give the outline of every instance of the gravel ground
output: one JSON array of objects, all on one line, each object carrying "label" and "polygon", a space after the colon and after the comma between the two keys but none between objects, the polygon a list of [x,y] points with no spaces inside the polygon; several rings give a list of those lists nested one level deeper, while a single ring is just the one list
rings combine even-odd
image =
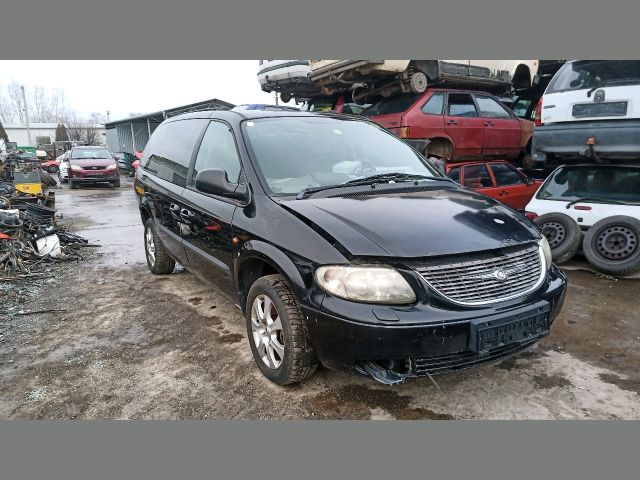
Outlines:
[{"label": "gravel ground", "polygon": [[[56,192],[61,221],[102,248],[89,250],[83,262],[55,266],[46,278],[19,288],[14,284],[0,284],[0,418],[93,419],[203,419],[212,418],[297,419],[640,419],[640,312],[637,307],[638,280],[608,279],[580,269],[569,271],[569,289],[564,310],[554,324],[551,335],[527,351],[495,364],[437,378],[439,390],[427,379],[411,380],[391,388],[362,377],[321,369],[304,384],[284,388],[270,384],[253,364],[241,311],[181,269],[168,276],[151,276],[144,263],[141,226],[130,181],[126,180],[120,189],[92,188],[71,191],[65,186]],[[17,315],[18,310],[66,309],[62,311],[36,315]]]}]

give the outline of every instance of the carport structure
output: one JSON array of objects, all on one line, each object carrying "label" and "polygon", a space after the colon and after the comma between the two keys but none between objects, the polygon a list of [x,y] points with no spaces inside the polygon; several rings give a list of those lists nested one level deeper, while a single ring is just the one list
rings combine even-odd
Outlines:
[{"label": "carport structure", "polygon": [[113,152],[125,152],[134,153],[144,149],[151,135],[158,125],[167,118],[177,115],[190,112],[208,110],[226,110],[234,107],[234,105],[228,102],[215,98],[213,99],[151,113],[105,123],[107,147]]}]

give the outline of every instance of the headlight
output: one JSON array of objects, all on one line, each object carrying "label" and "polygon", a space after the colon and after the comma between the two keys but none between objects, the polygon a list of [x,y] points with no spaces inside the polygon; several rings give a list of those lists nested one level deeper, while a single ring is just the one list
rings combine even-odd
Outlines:
[{"label": "headlight", "polygon": [[320,287],[332,294],[339,297],[351,300],[368,303],[397,304],[407,304],[415,302],[416,298],[414,291],[400,273],[392,267],[384,266],[322,266],[317,269],[315,275],[316,280]]},{"label": "headlight", "polygon": [[118,164],[111,164],[106,167],[106,170],[114,170],[118,168],[117,165]]},{"label": "headlight", "polygon": [[72,165],[71,164],[70,169],[75,171],[79,171],[83,170],[80,166],[76,165]]},{"label": "headlight", "polygon": [[546,266],[548,270],[551,268],[552,264],[552,254],[550,246],[545,236],[543,235],[541,239],[538,242],[543,251],[545,260]]}]

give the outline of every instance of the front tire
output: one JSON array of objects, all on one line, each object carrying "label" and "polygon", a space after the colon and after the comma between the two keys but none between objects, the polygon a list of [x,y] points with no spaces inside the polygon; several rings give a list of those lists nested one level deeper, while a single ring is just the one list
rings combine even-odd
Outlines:
[{"label": "front tire", "polygon": [[572,218],[565,214],[553,212],[536,217],[534,221],[539,227],[549,243],[554,263],[559,265],[568,262],[578,251],[582,242],[582,232],[579,225]]},{"label": "front tire", "polygon": [[120,179],[118,179],[112,182],[112,186],[115,188],[119,188],[121,186],[120,181]]},{"label": "front tire", "polygon": [[628,216],[618,215],[605,218],[597,222],[589,229],[585,235],[583,247],[584,253],[589,263],[602,273],[618,276],[629,275],[640,271],[640,220]]},{"label": "front tire", "polygon": [[54,174],[56,174],[59,170],[59,168],[55,165],[51,165],[48,169],[49,173]]},{"label": "front tire", "polygon": [[318,362],[300,309],[283,276],[277,274],[262,277],[255,281],[250,290],[247,298],[245,315],[249,342],[256,364],[266,378],[279,385],[287,385],[300,382],[309,377],[315,372]]},{"label": "front tire", "polygon": [[144,237],[145,253],[149,270],[156,275],[170,274],[175,267],[175,260],[171,258],[161,240],[157,234],[153,219],[149,218],[145,223]]}]

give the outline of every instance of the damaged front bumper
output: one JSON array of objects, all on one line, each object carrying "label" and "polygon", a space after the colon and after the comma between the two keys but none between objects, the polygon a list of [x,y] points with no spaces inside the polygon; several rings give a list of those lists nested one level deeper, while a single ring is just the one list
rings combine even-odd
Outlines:
[{"label": "damaged front bumper", "polygon": [[[538,292],[507,304],[477,309],[464,309],[438,304],[424,304],[403,308],[383,309],[370,305],[360,304],[343,313],[302,307],[311,339],[320,361],[328,368],[358,372],[386,384],[401,383],[406,377],[425,377],[465,369],[502,359],[527,348],[549,333],[549,328],[562,307],[566,289],[566,277],[557,267],[553,267],[545,284]],[[369,318],[365,319],[362,315],[368,308]]]}]

